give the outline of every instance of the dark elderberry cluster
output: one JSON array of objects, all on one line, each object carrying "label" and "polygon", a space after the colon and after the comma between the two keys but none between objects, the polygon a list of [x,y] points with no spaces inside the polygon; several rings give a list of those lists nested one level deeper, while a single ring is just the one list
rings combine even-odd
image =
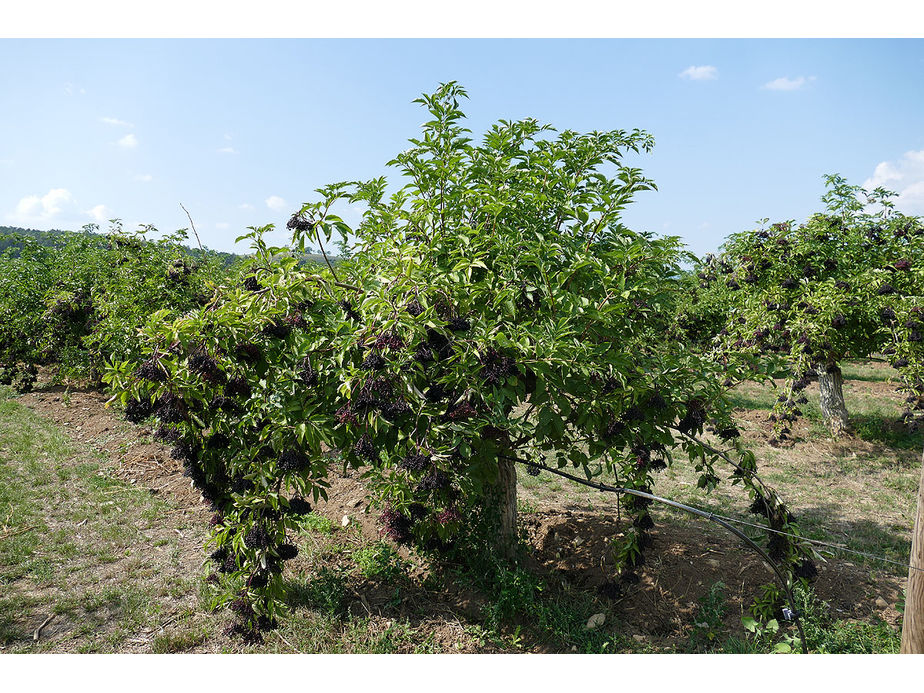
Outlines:
[{"label": "dark elderberry cluster", "polygon": [[180,258],[174,261],[171,266],[167,271],[167,277],[170,281],[181,284],[189,277],[193,270],[186,262],[186,261]]},{"label": "dark elderberry cluster", "polygon": [[176,443],[181,439],[182,435],[178,429],[164,426],[159,426],[154,433],[154,438],[159,441],[172,444]]},{"label": "dark elderberry cluster", "polygon": [[299,473],[310,467],[310,458],[297,448],[288,448],[280,453],[278,457],[277,470],[281,473]]},{"label": "dark elderberry cluster", "polygon": [[847,324],[847,320],[845,316],[841,314],[836,314],[832,319],[831,324],[834,329],[840,329],[844,328]]},{"label": "dark elderberry cluster", "polygon": [[356,414],[350,405],[347,404],[338,409],[335,415],[336,420],[341,424],[356,424],[358,420]]},{"label": "dark elderberry cluster", "polygon": [[314,224],[305,218],[299,213],[294,213],[287,222],[287,229],[302,232],[311,232],[314,228]]},{"label": "dark elderberry cluster", "polygon": [[128,421],[136,424],[143,421],[153,413],[153,406],[149,399],[138,399],[132,398],[126,403],[125,410],[125,417]]},{"label": "dark elderberry cluster", "polygon": [[402,513],[389,505],[382,513],[380,517],[383,527],[384,534],[397,544],[409,544],[413,537],[412,533],[413,521]]},{"label": "dark elderberry cluster", "polygon": [[371,352],[364,360],[361,365],[361,369],[371,371],[379,371],[385,368],[387,363],[383,357],[376,352]]},{"label": "dark elderberry cluster", "polygon": [[884,295],[890,295],[896,292],[895,288],[889,283],[884,283],[880,285],[876,293],[881,296]]},{"label": "dark elderberry cluster", "polygon": [[354,445],[353,452],[359,457],[370,463],[374,463],[378,461],[379,456],[378,451],[375,446],[367,435],[363,434]]},{"label": "dark elderberry cluster", "polygon": [[519,375],[520,373],[515,360],[511,357],[505,355],[493,347],[489,347],[480,357],[481,369],[481,374],[485,382],[490,385],[497,385],[504,381],[509,377]]},{"label": "dark elderberry cluster", "polygon": [[171,457],[183,461],[183,475],[189,478],[195,488],[199,490],[206,502],[210,504],[213,510],[220,511],[220,504],[226,498],[221,489],[221,485],[210,482],[204,470],[198,462],[198,453],[192,446],[182,440],[171,452]]},{"label": "dark elderberry cluster", "polygon": [[212,399],[209,406],[214,411],[220,411],[235,417],[243,412],[243,410],[237,400],[231,397],[223,396],[219,396]]},{"label": "dark elderberry cluster", "polygon": [[441,333],[432,328],[427,327],[427,341],[420,345],[415,353],[415,358],[422,363],[433,360],[443,360],[449,358],[454,353],[449,339]]},{"label": "dark elderberry cluster", "polygon": [[169,392],[158,398],[155,404],[155,410],[159,419],[164,423],[173,424],[185,421],[188,409],[184,401],[178,396],[173,393]]},{"label": "dark elderberry cluster", "polygon": [[227,384],[225,385],[224,392],[227,397],[233,397],[245,399],[249,399],[252,393],[252,387],[244,377],[235,377],[228,380]]},{"label": "dark elderberry cluster", "polygon": [[895,270],[904,271],[910,270],[912,264],[910,260],[902,259],[895,262],[893,266]]},{"label": "dark elderberry cluster", "polygon": [[297,374],[298,381],[306,386],[312,386],[317,384],[318,380],[318,373],[312,366],[308,357],[304,357],[299,363],[299,368]]},{"label": "dark elderberry cluster", "polygon": [[266,336],[281,340],[286,338],[291,333],[292,327],[285,322],[283,318],[279,320],[269,323],[262,328],[261,333]]},{"label": "dark elderberry cluster", "polygon": [[416,298],[413,299],[406,305],[405,310],[413,317],[417,317],[425,311],[419,302]]},{"label": "dark elderberry cluster", "polygon": [[198,374],[208,382],[219,385],[224,383],[225,379],[225,374],[219,367],[214,358],[207,354],[203,353],[198,353],[189,357],[188,364],[190,370]]},{"label": "dark elderberry cluster", "polygon": [[454,317],[447,320],[447,325],[451,331],[456,332],[466,331],[470,329],[471,325],[467,319],[460,317]]},{"label": "dark elderberry cluster", "polygon": [[608,442],[614,440],[620,439],[626,431],[626,423],[619,419],[612,419],[605,427],[603,433],[603,439]]},{"label": "dark elderberry cluster", "polygon": [[689,435],[702,432],[706,419],[706,412],[704,402],[698,399],[694,399],[687,403],[685,413],[678,423],[677,428],[682,432]]},{"label": "dark elderberry cluster", "polygon": [[244,544],[247,548],[256,550],[260,549],[264,549],[270,546],[271,538],[265,527],[256,525],[248,531],[244,538]]},{"label": "dark elderberry cluster", "polygon": [[376,337],[374,345],[376,349],[383,349],[387,348],[396,349],[403,349],[405,344],[402,338],[393,330],[389,330],[381,333]]},{"label": "dark elderberry cluster", "polygon": [[224,574],[234,572],[237,568],[237,561],[234,555],[230,553],[228,549],[223,547],[217,549],[210,554],[210,559],[214,561],[217,564],[219,572]]},{"label": "dark elderberry cluster", "polygon": [[240,344],[235,347],[235,353],[240,360],[251,364],[259,361],[262,357],[262,353],[259,347],[252,343],[249,342]]},{"label": "dark elderberry cluster", "polygon": [[427,390],[424,395],[427,402],[431,403],[435,403],[449,399],[455,399],[455,394],[453,390],[440,383],[433,383]]},{"label": "dark elderberry cluster", "polygon": [[339,306],[343,309],[345,313],[347,318],[361,323],[362,318],[360,314],[353,308],[352,304],[348,301],[344,300],[344,301],[339,302]]},{"label": "dark elderberry cluster", "polygon": [[147,380],[153,382],[165,382],[167,379],[167,374],[156,359],[152,358],[142,363],[135,372],[136,378]]},{"label": "dark elderberry cluster", "polygon": [[248,291],[253,292],[257,292],[263,289],[263,287],[257,279],[255,275],[248,275],[243,281],[243,287]]},{"label": "dark elderberry cluster", "polygon": [[285,315],[282,319],[282,323],[293,329],[306,330],[308,327],[308,323],[301,311],[296,310]]},{"label": "dark elderberry cluster", "polygon": [[468,420],[475,416],[477,412],[473,405],[465,399],[461,402],[451,405],[445,414],[441,418],[445,421],[461,421]]},{"label": "dark elderberry cluster", "polygon": [[290,514],[298,516],[308,515],[312,511],[312,507],[310,503],[302,498],[298,497],[289,499],[288,509]]},{"label": "dark elderberry cluster", "polygon": [[424,494],[447,489],[450,485],[450,478],[445,472],[435,469],[423,477],[416,486],[416,491]]}]

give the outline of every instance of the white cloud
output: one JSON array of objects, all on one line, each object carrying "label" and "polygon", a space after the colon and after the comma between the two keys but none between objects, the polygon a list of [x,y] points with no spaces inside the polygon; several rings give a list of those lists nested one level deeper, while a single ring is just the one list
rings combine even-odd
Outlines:
[{"label": "white cloud", "polygon": [[231,135],[226,133],[225,135],[224,133],[224,139],[229,141],[233,139]]},{"label": "white cloud", "polygon": [[132,149],[136,147],[138,143],[136,136],[131,133],[121,138],[117,141],[118,146],[127,149]]},{"label": "white cloud", "polygon": [[65,207],[73,205],[73,197],[67,189],[61,188],[52,189],[43,196],[31,195],[20,199],[13,214],[7,214],[8,219],[23,224],[38,224],[50,221],[61,213]]},{"label": "white cloud", "polygon": [[100,204],[87,211],[83,212],[91,217],[96,223],[101,223],[113,217],[112,211],[104,205]]},{"label": "white cloud", "polygon": [[716,66],[706,65],[703,66],[691,66],[678,74],[679,77],[695,81],[708,80],[714,80],[718,78]]},{"label": "white cloud", "polygon": [[227,146],[225,147],[220,148],[216,151],[219,153],[223,153],[236,154],[237,152],[233,147]]},{"label": "white cloud", "polygon": [[244,210],[250,211],[255,209],[253,205],[247,203],[243,203],[239,205],[239,209]]},{"label": "white cloud", "polygon": [[130,123],[116,118],[110,117],[101,117],[100,120],[102,122],[111,125],[130,128],[135,127]]},{"label": "white cloud", "polygon": [[80,95],[86,94],[86,90],[83,88],[78,86],[71,83],[66,83],[64,87],[65,94],[72,95],[76,93],[82,94]]},{"label": "white cloud", "polygon": [[892,200],[897,208],[904,213],[915,215],[924,215],[924,150],[907,152],[897,161],[884,161],[877,165],[872,176],[863,183],[863,187],[870,190],[880,186],[900,194]]},{"label": "white cloud", "polygon": [[137,174],[133,177],[135,181],[143,182],[145,183],[153,181],[153,176],[150,174]]},{"label": "white cloud", "polygon": [[788,91],[799,90],[809,82],[813,81],[816,77],[807,77],[800,76],[793,79],[786,77],[780,77],[764,84],[762,88],[767,90]]},{"label": "white cloud", "polygon": [[218,222],[215,224],[215,228],[221,230],[226,230],[230,228],[230,224],[226,222]]},{"label": "white cloud", "polygon": [[265,200],[266,205],[272,210],[277,211],[282,211],[286,209],[287,205],[286,201],[282,198],[278,196],[273,195]]}]

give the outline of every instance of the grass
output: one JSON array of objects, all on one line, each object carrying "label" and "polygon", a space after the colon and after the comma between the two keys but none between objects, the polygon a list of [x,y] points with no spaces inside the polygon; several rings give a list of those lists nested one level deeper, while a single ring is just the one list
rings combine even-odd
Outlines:
[{"label": "grass", "polygon": [[[0,584],[3,590],[0,600],[0,646],[11,652],[49,651],[66,639],[77,641],[78,652],[117,652],[146,629],[156,629],[165,617],[162,595],[185,595],[194,588],[195,575],[177,578],[149,564],[154,542],[147,537],[155,531],[164,535],[156,541],[162,548],[177,544],[162,524],[167,505],[146,492],[110,477],[92,453],[73,447],[64,434],[6,395],[0,398]],[[43,633],[48,637],[33,644],[32,631],[51,614],[55,617]]]}]

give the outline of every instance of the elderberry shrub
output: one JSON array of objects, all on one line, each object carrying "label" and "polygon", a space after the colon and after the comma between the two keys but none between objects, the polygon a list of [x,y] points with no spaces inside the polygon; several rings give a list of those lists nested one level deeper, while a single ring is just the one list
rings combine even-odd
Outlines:
[{"label": "elderberry shrub", "polygon": [[[268,246],[267,227],[252,230],[254,257],[245,275],[259,277],[260,290],[250,291],[236,279],[217,289],[211,302],[172,320],[153,318],[143,331],[140,359],[112,365],[106,376],[124,405],[132,398],[153,403],[156,417],[195,453],[183,457],[189,476],[221,520],[210,529],[209,550],[225,550],[211,595],[214,604],[235,607],[241,637],[255,637],[286,611],[285,562],[296,557],[300,515],[325,496],[333,469],[352,468],[362,475],[387,537],[427,551],[514,553],[516,465],[599,473],[633,488],[650,490],[669,450],[677,449],[676,460],[695,460],[701,489],[713,489],[727,456],[745,487],[754,488],[756,463],[739,436],[703,441],[705,420],[721,431],[735,426],[724,380],[742,381],[746,369],[693,351],[676,338],[673,308],[686,293],[676,271],[684,256],[673,239],[656,239],[626,230],[612,201],[651,186],[636,168],[621,166],[622,151],[651,147],[650,137],[641,132],[541,135],[533,122],[501,123],[482,146],[461,135],[460,87],[450,84],[422,102],[432,113],[420,145],[399,155],[394,162],[412,181],[399,196],[385,197],[381,182],[329,186],[297,213],[313,224],[310,237],[295,219],[291,249]],[[638,526],[626,533],[627,566],[640,565],[649,545],[647,500],[625,505]],[[326,243],[339,233],[350,256],[323,266],[303,262],[308,241]],[[757,255],[734,266],[735,276],[757,278],[738,293],[781,280]],[[354,230],[328,211],[338,199],[366,206],[361,226]],[[738,339],[771,342],[776,319],[801,332],[784,309],[769,324],[753,325]],[[134,377],[138,364],[156,354],[168,377],[163,383]],[[790,563],[802,554],[794,542],[785,549]],[[411,176],[438,165],[441,175]],[[621,172],[610,180],[603,171],[614,164]]]},{"label": "elderberry shrub", "polygon": [[[800,390],[798,377],[812,366],[835,366],[845,358],[864,358],[880,352],[893,355],[893,362],[905,359],[899,370],[904,384],[910,384],[920,373],[922,333],[912,328],[901,329],[904,317],[924,290],[924,278],[918,274],[909,258],[924,255],[924,239],[909,233],[907,228],[917,228],[917,221],[894,211],[888,201],[892,193],[879,189],[871,194],[835,175],[826,177],[825,210],[800,224],[779,224],[767,239],[763,229],[732,235],[712,264],[737,268],[740,277],[751,268],[761,268],[757,282],[732,293],[714,283],[699,291],[702,303],[723,301],[729,318],[714,342],[716,358],[750,378],[765,379],[772,370],[778,378],[785,369],[791,374],[774,409],[770,436],[776,444],[791,442],[790,424],[800,415],[792,393]],[[834,435],[838,435],[846,423],[842,420],[843,402],[829,408],[823,401],[822,416]]]}]

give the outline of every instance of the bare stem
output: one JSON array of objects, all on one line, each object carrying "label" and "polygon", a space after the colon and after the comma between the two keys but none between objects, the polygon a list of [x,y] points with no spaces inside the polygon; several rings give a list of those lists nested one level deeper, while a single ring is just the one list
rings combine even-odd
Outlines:
[{"label": "bare stem", "polygon": [[204,250],[197,232],[193,221],[191,215],[182,203],[179,203],[181,207],[186,214],[190,222],[193,233],[196,238],[197,242],[199,246],[200,250],[204,252]]}]

